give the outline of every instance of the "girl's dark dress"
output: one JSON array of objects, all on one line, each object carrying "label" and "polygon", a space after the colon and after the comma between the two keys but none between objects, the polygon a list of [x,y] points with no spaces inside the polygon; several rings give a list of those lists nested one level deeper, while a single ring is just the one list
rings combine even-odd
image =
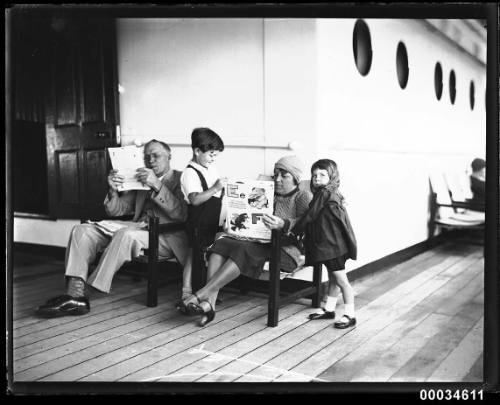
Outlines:
[{"label": "girl's dark dress", "polygon": [[316,190],[313,198],[306,213],[302,216],[293,229],[294,233],[305,232],[305,239],[304,244],[306,260],[306,265],[312,265],[318,263],[322,263],[333,260],[337,262],[337,270],[345,269],[345,261],[349,258],[355,260],[357,256],[357,245],[354,233],[346,210],[341,202],[340,197],[329,185]]}]

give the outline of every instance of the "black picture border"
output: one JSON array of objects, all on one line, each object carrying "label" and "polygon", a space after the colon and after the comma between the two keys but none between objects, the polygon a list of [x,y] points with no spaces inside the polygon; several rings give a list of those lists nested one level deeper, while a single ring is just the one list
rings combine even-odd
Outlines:
[{"label": "black picture border", "polygon": [[[93,17],[132,18],[146,17],[195,18],[229,17],[238,18],[407,18],[415,19],[426,18],[446,19],[459,18],[485,19],[487,23],[487,69],[486,112],[487,134],[486,145],[487,177],[485,264],[485,330],[484,353],[484,383],[478,383],[280,383],[117,383],[69,383],[13,382],[12,367],[7,368],[6,395],[65,395],[98,393],[106,395],[117,394],[150,394],[154,393],[171,394],[289,394],[298,398],[303,394],[333,394],[354,399],[360,398],[375,399],[382,395],[405,396],[409,399],[418,399],[418,391],[422,389],[485,390],[486,396],[492,396],[499,391],[499,365],[500,361],[499,318],[499,170],[498,57],[498,3],[461,3],[457,4],[435,3],[309,3],[265,4],[260,2],[253,4],[201,4],[191,3],[163,5],[112,4],[74,5],[11,5],[6,8],[6,209],[7,330],[12,337],[12,266],[13,222],[10,163],[10,153],[11,97],[9,61],[10,46],[9,39],[9,22],[13,13],[35,13],[50,15],[63,12],[87,18]],[[13,365],[12,339],[8,339],[8,364]]]}]

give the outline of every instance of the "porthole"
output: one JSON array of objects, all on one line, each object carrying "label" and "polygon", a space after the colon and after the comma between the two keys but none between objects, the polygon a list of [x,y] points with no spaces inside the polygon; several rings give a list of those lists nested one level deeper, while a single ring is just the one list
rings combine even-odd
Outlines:
[{"label": "porthole", "polygon": [[471,81],[470,84],[469,99],[470,97],[470,107],[472,111],[474,109],[475,101],[475,86],[473,81]]},{"label": "porthole", "polygon": [[405,46],[403,42],[399,42],[397,49],[396,60],[397,75],[399,84],[402,89],[406,87],[408,80],[409,73],[408,60],[408,55]]},{"label": "porthole", "polygon": [[435,93],[438,101],[439,100],[440,100],[442,95],[443,87],[443,77],[442,68],[439,62],[437,62],[435,68],[434,77],[434,81]]},{"label": "porthole", "polygon": [[353,51],[355,63],[357,68],[359,72],[362,76],[366,76],[370,70],[372,61],[372,54],[371,39],[370,32],[368,26],[364,20],[358,19],[355,24],[353,34]]},{"label": "porthole", "polygon": [[455,73],[452,69],[450,72],[449,79],[449,92],[451,104],[454,104],[456,97],[456,78]]}]

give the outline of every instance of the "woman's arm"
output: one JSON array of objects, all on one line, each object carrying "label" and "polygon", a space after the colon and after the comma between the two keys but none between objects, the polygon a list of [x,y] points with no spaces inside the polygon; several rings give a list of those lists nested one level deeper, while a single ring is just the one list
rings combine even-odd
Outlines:
[{"label": "woman's arm", "polygon": [[291,203],[282,207],[286,210],[276,208],[276,215],[264,215],[263,222],[271,229],[282,229],[286,234],[293,228],[300,217],[305,214],[311,201],[311,193],[306,191],[299,191]]}]

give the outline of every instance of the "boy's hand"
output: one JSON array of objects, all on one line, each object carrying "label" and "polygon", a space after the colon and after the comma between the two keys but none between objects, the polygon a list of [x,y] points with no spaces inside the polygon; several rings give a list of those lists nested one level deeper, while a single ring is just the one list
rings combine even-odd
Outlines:
[{"label": "boy's hand", "polygon": [[223,178],[219,178],[214,185],[215,189],[218,191],[222,190],[226,185],[228,180],[227,177],[221,177]]}]

